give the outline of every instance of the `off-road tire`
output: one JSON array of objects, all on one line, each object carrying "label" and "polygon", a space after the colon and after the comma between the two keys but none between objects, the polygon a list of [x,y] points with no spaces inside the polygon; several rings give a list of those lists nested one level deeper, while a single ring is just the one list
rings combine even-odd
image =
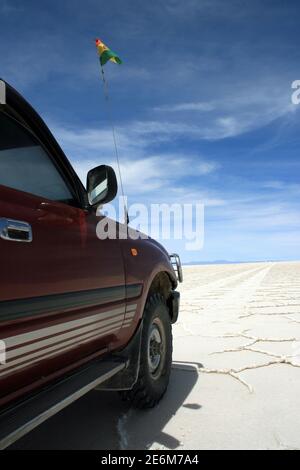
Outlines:
[{"label": "off-road tire", "polygon": [[142,409],[154,407],[163,397],[167,389],[171,372],[173,345],[172,344],[172,329],[170,315],[164,297],[159,294],[153,294],[148,298],[145,308],[143,318],[143,325],[140,356],[140,368],[137,381],[132,390],[121,392],[123,399],[130,402],[133,407]]}]

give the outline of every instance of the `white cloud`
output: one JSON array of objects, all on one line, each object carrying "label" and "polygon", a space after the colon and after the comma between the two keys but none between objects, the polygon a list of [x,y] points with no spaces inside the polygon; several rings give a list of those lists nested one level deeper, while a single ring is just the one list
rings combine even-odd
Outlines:
[{"label": "white cloud", "polygon": [[166,105],[153,108],[156,111],[179,112],[182,111],[201,111],[205,112],[214,110],[216,108],[216,104],[212,102],[182,102],[184,103],[180,103],[172,105]]},{"label": "white cloud", "polygon": [[[187,155],[166,152],[154,153],[151,149],[153,142],[168,141],[180,130],[176,125],[162,125],[156,122],[134,122],[127,125],[119,126],[116,131],[118,150],[125,189],[128,194],[140,194],[164,188],[164,193],[177,191],[184,187],[184,179],[188,177],[200,177],[209,175],[218,171],[220,164],[195,153]],[[66,128],[53,123],[51,129],[78,172],[84,183],[89,169],[100,164],[108,164],[115,167],[116,159],[111,129],[98,128]]]},{"label": "white cloud", "polygon": [[[277,119],[284,116],[290,116],[294,114],[295,108],[291,104],[288,83],[285,88],[274,83],[257,85],[250,84],[244,83],[243,86],[235,85],[234,90],[230,89],[226,86],[222,91],[222,96],[218,97],[218,91],[216,90],[214,99],[207,101],[181,102],[173,103],[155,107],[154,110],[160,112],[163,119],[173,125],[178,124],[179,119],[184,120],[184,124],[181,131],[191,138],[210,140],[218,140],[230,137],[238,136],[250,131],[266,126]],[[173,132],[176,133],[176,128],[173,126]],[[186,126],[189,121],[191,126]]]},{"label": "white cloud", "polygon": [[[123,177],[125,192],[129,197],[129,203],[141,202],[147,205],[151,203],[194,203],[200,201],[205,205],[205,247],[199,258],[206,256],[210,259],[232,257],[231,253],[235,253],[236,259],[244,259],[252,256],[257,258],[268,257],[275,253],[276,245],[281,249],[280,253],[284,253],[287,257],[290,252],[282,243],[283,237],[296,247],[300,237],[300,223],[298,202],[293,197],[299,189],[298,185],[276,180],[263,181],[256,190],[251,191],[231,188],[226,190],[220,185],[220,189],[210,189],[206,179],[208,175],[217,175],[220,168],[217,162],[209,160],[200,155],[183,155],[179,153],[164,153],[154,154],[148,150],[149,142],[156,136],[163,139],[171,138],[176,129],[172,126],[160,129],[155,121],[148,125],[141,121],[118,127],[117,135],[121,153],[121,169]],[[111,164],[117,172],[110,130],[92,128],[82,129],[66,128],[54,126],[58,131],[55,132],[84,184],[88,170],[102,163]],[[198,177],[197,186],[186,185],[185,177]],[[214,244],[222,251],[223,255],[209,248],[215,236],[219,239]],[[227,121],[225,125],[228,132],[235,123]],[[255,246],[251,245],[251,240],[256,240]]]},{"label": "white cloud", "polygon": [[[163,154],[140,159],[130,160],[122,159],[120,166],[126,194],[137,197],[142,194],[157,192],[150,197],[163,199],[172,194],[172,197],[181,199],[186,190],[181,179],[191,176],[197,176],[199,177],[210,174],[218,169],[218,165],[212,162],[208,162],[202,161],[198,163],[192,158],[186,158],[176,155]],[[99,160],[73,160],[73,164],[83,183],[85,183],[86,177],[88,170],[100,164]],[[113,167],[118,175],[118,170],[115,160],[105,162]]]},{"label": "white cloud", "polygon": [[285,194],[289,194],[292,200],[293,195],[294,196],[299,196],[300,192],[300,184],[294,183],[288,183],[284,181],[276,180],[271,180],[263,183],[262,186],[263,188],[284,192]]},{"label": "white cloud", "polygon": [[264,232],[270,235],[273,231],[284,230],[300,230],[299,203],[289,199],[289,193],[277,197],[270,194],[262,195],[258,195],[254,193],[249,193],[248,196],[240,199],[233,196],[228,195],[226,199],[226,203],[220,210],[218,207],[214,208],[211,214],[211,221],[222,226],[226,226],[233,231]]}]

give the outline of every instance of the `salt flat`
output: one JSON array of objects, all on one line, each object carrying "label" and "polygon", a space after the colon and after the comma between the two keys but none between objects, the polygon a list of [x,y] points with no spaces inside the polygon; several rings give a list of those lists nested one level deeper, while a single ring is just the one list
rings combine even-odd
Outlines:
[{"label": "salt flat", "polygon": [[[154,449],[174,448],[179,449],[291,449],[300,448],[300,263],[253,263],[247,264],[196,266],[184,268],[184,282],[181,287],[181,312],[179,321],[174,327],[174,358],[173,373],[168,394],[159,407],[150,413],[142,415],[132,410],[126,416],[123,430],[127,436],[127,447],[143,448],[146,442]],[[165,413],[165,427],[153,438],[153,429]],[[174,403],[172,414],[167,404],[167,400]],[[179,403],[182,398],[182,402],[176,410],[175,402]]]},{"label": "salt flat", "polygon": [[179,321],[174,327],[174,361],[170,386],[167,394],[157,408],[147,411],[129,410],[116,394],[94,391],[75,403],[15,444],[15,448],[114,449],[294,449],[300,449],[300,262],[290,263],[262,263],[184,267],[184,282],[181,286],[181,311]]},{"label": "salt flat", "polygon": [[[300,448],[300,263],[257,263],[246,264],[187,267],[184,271],[185,281],[181,288],[182,304],[180,319],[174,330],[174,355],[175,367],[183,370],[182,360],[189,365],[196,361],[198,380],[186,399],[178,414],[169,421],[164,431],[176,437],[183,449],[212,448]],[[181,437],[180,422],[185,422]]]}]

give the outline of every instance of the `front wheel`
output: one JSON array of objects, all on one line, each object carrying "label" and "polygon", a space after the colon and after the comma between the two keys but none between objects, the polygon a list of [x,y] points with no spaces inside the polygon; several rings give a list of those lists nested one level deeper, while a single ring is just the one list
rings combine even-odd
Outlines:
[{"label": "front wheel", "polygon": [[171,370],[172,360],[172,330],[170,317],[168,309],[164,299],[160,294],[153,294],[146,303],[143,320],[143,326],[140,359],[140,367],[138,379],[132,390],[128,391],[122,393],[123,398],[130,402],[135,408],[152,408],[161,400],[167,389]]}]

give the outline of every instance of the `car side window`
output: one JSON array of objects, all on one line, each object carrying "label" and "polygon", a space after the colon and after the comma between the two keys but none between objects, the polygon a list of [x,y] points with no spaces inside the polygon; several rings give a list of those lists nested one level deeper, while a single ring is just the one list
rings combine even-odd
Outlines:
[{"label": "car side window", "polygon": [[2,185],[48,199],[56,201],[67,202],[74,199],[72,194],[62,176],[59,172],[54,163],[35,137],[25,128],[15,120],[4,113],[0,112],[0,185]]}]

